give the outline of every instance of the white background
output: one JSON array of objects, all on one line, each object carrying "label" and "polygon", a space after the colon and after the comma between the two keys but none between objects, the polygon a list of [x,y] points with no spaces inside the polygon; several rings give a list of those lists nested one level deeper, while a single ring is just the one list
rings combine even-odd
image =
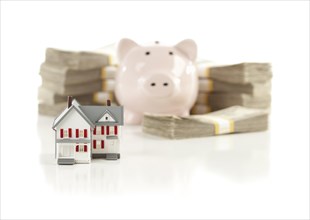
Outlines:
[{"label": "white background", "polygon": [[[96,2],[1,2],[1,218],[10,218],[157,218],[223,218],[309,219],[309,1],[245,2]],[[199,57],[220,62],[257,61],[272,61],[274,75],[273,79],[271,128],[266,132],[177,141],[170,141],[142,134],[140,127],[125,127],[123,131],[122,159],[116,162],[96,161],[90,165],[63,167],[56,166],[53,157],[53,133],[51,129],[53,118],[37,116],[37,89],[40,84],[39,67],[43,61],[46,47],[81,50],[98,48],[117,41],[124,36],[141,43],[158,39],[173,44],[185,38],[192,38],[198,43]]]}]

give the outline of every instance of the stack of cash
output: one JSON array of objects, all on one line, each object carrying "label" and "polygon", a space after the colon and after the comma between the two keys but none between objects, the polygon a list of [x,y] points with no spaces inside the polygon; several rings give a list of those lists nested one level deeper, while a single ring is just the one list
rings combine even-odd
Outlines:
[{"label": "stack of cash", "polygon": [[65,51],[51,48],[47,48],[46,53],[45,62],[41,64],[40,71],[40,75],[42,79],[42,84],[39,88],[38,92],[39,104],[39,114],[55,116],[63,111],[64,106],[66,106],[66,100],[68,95],[73,96],[83,104],[91,104],[92,102],[94,92],[100,91],[102,87],[101,77],[103,67],[108,65],[109,57],[105,54],[94,52],[81,52]]},{"label": "stack of cash", "polygon": [[207,63],[197,63],[199,80],[199,93],[195,105],[191,111],[192,114],[203,114],[235,105],[238,105],[246,107],[255,108],[269,109],[271,102],[271,81],[272,75],[270,63],[242,63],[233,65],[213,66]]},{"label": "stack of cash", "polygon": [[101,91],[97,92],[95,92],[93,96],[93,100],[95,104],[100,104],[105,105],[107,99],[111,100],[111,104],[113,105],[117,105],[117,100],[116,100],[114,91],[115,89],[115,76],[118,69],[118,61],[116,57],[116,45],[117,44],[114,43],[107,45],[96,50],[96,52],[106,54],[110,55],[109,56],[109,65],[106,66],[102,68],[101,77],[102,81],[101,86]]},{"label": "stack of cash", "polygon": [[239,106],[233,106],[221,110],[206,114],[200,115],[193,115],[186,117],[180,117],[173,115],[163,115],[145,114],[143,120],[143,132],[172,139],[178,139],[200,137],[204,137],[224,134],[263,131],[268,129],[268,111],[261,109],[256,109]]},{"label": "stack of cash", "polygon": [[93,100],[95,104],[100,104],[105,105],[107,99],[111,100],[113,106],[114,104],[117,105],[117,104],[114,92],[115,88],[115,77],[118,67],[117,65],[109,65],[102,67],[101,76],[101,90],[93,94]]}]

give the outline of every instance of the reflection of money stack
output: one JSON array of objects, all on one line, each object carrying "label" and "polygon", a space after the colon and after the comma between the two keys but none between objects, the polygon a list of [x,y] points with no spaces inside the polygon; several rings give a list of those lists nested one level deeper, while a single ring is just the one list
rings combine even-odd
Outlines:
[{"label": "reflection of money stack", "polygon": [[271,67],[269,63],[245,63],[223,66],[215,66],[211,67],[204,63],[198,64],[199,86],[199,93],[195,105],[190,112],[193,114],[202,114],[236,105],[252,108],[270,109],[271,97],[270,93],[271,89],[271,79],[272,75],[271,71]]},{"label": "reflection of money stack", "polygon": [[54,116],[62,112],[66,105],[66,100],[68,95],[73,96],[83,104],[91,104],[92,102],[93,93],[101,90],[101,69],[108,64],[108,56],[103,54],[91,52],[73,52],[57,50],[57,49],[48,48],[46,51],[46,61],[41,65],[40,72],[42,79],[42,84],[39,90],[39,113],[41,114]]}]

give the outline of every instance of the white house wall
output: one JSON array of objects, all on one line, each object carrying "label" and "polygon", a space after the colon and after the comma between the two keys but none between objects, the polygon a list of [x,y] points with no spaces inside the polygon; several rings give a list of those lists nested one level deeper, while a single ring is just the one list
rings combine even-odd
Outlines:
[{"label": "white house wall", "polygon": [[[119,153],[119,139],[121,130],[119,125],[118,128],[117,135],[115,135],[115,131],[114,126],[109,126],[109,135],[107,135],[107,126],[104,126],[105,132],[104,130],[104,135],[102,135],[101,130],[101,126],[97,126],[96,129],[96,134],[93,133],[92,136],[92,154],[100,154],[115,153]],[[118,138],[116,139],[110,139],[106,136],[113,136]],[[101,141],[104,141],[104,148],[101,148]],[[96,141],[96,149],[94,146],[94,141]]]},{"label": "white house wall", "polygon": [[90,133],[90,126],[80,114],[74,109],[72,109],[62,120],[57,126],[56,128],[57,130],[57,139],[61,139],[60,134],[60,129],[64,129],[65,131],[69,128],[72,128],[72,137],[75,138],[76,131],[75,129],[83,130],[85,129],[89,130],[87,132],[87,138],[89,138],[91,134]]},{"label": "white house wall", "polygon": [[[57,152],[56,158],[64,158],[68,157],[70,158],[74,158],[75,163],[90,163],[91,157],[91,131],[90,126],[82,116],[73,108],[59,123],[56,128],[56,154]],[[86,130],[87,137],[84,136],[84,130]],[[68,134],[71,128],[71,138]],[[61,137],[61,130],[63,130],[63,137]],[[78,135],[75,134],[78,129]]]}]

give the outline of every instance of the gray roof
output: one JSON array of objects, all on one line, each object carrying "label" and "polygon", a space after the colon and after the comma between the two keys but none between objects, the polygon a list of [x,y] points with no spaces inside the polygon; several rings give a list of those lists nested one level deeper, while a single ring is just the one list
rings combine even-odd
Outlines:
[{"label": "gray roof", "polygon": [[[84,113],[90,120],[93,124],[100,125],[122,125],[124,124],[123,113],[123,107],[121,106],[80,106],[80,108]],[[97,121],[101,119],[101,117],[108,111],[111,116],[115,119],[115,122],[99,122]]]},{"label": "gray roof", "polygon": [[93,128],[95,127],[94,123],[91,122],[88,118],[79,108],[80,107],[78,107],[74,105],[73,105],[69,108],[67,108],[54,120],[52,128],[55,130],[55,128],[72,109],[74,109],[86,120],[89,125]]},{"label": "gray roof", "polygon": [[[54,120],[52,128],[55,130],[55,128],[69,112],[73,109],[75,109],[90,125],[93,129],[96,125],[123,125],[123,107],[121,106],[90,106],[92,105],[87,106],[83,106],[81,105],[74,99],[70,108],[67,108]],[[97,121],[101,119],[101,117],[108,111],[110,115],[114,118],[116,122],[99,122]]]}]

